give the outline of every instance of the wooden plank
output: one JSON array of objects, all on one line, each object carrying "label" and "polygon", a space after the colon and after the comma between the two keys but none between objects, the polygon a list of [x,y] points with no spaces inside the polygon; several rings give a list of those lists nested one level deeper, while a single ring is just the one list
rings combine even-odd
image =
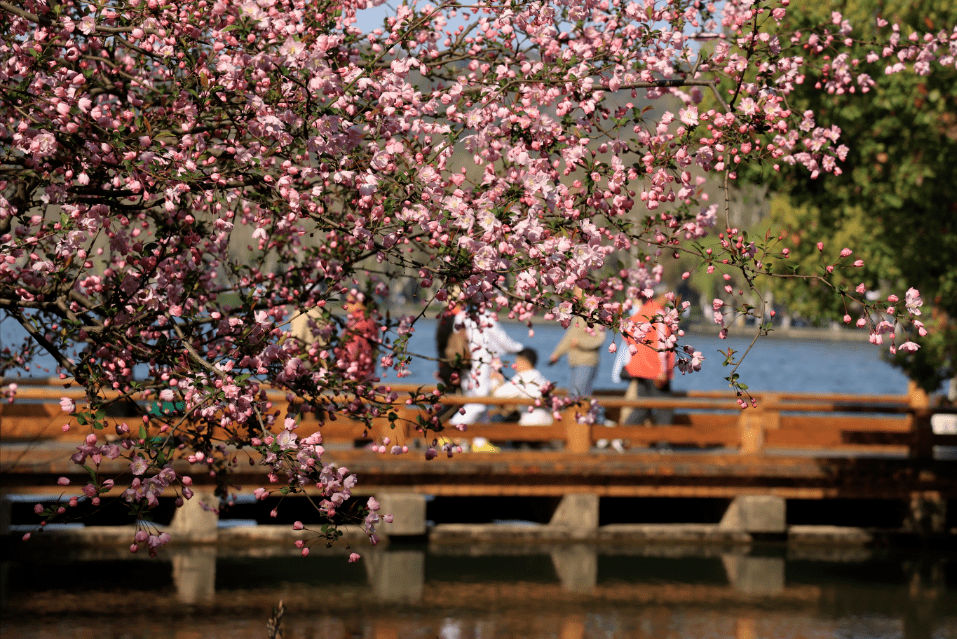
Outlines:
[{"label": "wooden plank", "polygon": [[780,430],[819,430],[873,432],[902,433],[910,432],[910,422],[908,418],[886,418],[834,416],[798,415],[781,415]]},{"label": "wooden plank", "polygon": [[645,444],[664,442],[674,445],[718,446],[727,447],[736,447],[740,445],[740,429],[736,426],[707,426],[702,425],[694,427],[678,426],[619,426],[607,428],[598,427],[592,430],[592,442],[602,439],[620,439],[627,440],[634,444],[638,443]]},{"label": "wooden plank", "polygon": [[556,440],[565,440],[566,434],[565,430],[559,422],[548,426],[525,426],[515,423],[481,423],[469,425],[465,432],[461,432],[451,429],[446,429],[443,434],[448,437],[484,437],[492,441],[507,441],[538,442]]},{"label": "wooden plank", "polygon": [[7,441],[17,441],[55,438],[63,436],[62,425],[70,421],[70,417],[64,413],[58,404],[15,403],[0,405],[0,440]]},{"label": "wooden plank", "polygon": [[739,414],[699,413],[680,413],[673,416],[673,425],[678,426],[689,426],[697,428],[736,426],[739,418]]}]

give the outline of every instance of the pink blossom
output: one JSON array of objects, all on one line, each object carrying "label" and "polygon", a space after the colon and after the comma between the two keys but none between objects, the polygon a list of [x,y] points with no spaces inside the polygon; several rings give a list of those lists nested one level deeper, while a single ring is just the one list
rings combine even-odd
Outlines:
[{"label": "pink blossom", "polygon": [[93,33],[95,29],[95,19],[92,13],[84,16],[80,21],[78,25],[79,30],[85,35],[89,35]]},{"label": "pink blossom", "polygon": [[693,126],[697,125],[699,121],[698,110],[696,106],[689,106],[688,108],[679,110],[679,115],[682,122],[688,126]]},{"label": "pink blossom", "polygon": [[920,307],[923,305],[923,301],[921,300],[919,291],[914,288],[910,288],[905,294],[905,306],[908,312],[912,315],[917,316],[921,315]]}]

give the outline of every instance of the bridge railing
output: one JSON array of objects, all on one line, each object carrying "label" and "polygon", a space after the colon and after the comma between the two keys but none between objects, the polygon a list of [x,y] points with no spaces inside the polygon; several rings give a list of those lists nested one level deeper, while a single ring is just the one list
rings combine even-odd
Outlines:
[{"label": "bridge railing", "polygon": [[[447,427],[443,435],[450,438],[484,437],[494,442],[553,442],[564,452],[587,454],[599,440],[621,439],[636,449],[663,442],[674,447],[730,449],[749,455],[798,450],[821,454],[904,454],[916,458],[932,458],[934,446],[957,446],[957,435],[934,434],[929,420],[934,413],[957,413],[957,409],[931,406],[927,396],[914,390],[906,395],[855,395],[770,392],[756,394],[758,407],[741,410],[730,392],[692,392],[654,399],[625,400],[620,394],[599,391],[595,397],[609,417],[615,418],[623,407],[673,410],[672,424],[650,426],[609,426],[582,422],[585,405],[567,407],[550,426],[522,426],[516,423],[482,423],[470,425],[465,433]],[[19,387],[15,402],[0,404],[0,439],[4,442],[78,439],[78,429],[64,433],[61,427],[71,419],[58,404],[62,397],[81,399],[84,392],[78,387],[63,387],[64,380],[15,380]],[[387,406],[398,418],[377,417],[369,424],[340,417],[321,426],[314,413],[301,413],[300,436],[320,430],[326,443],[352,443],[389,437],[394,443],[409,443],[421,438],[417,425],[424,412],[406,402],[409,398],[432,389],[408,385],[391,385],[401,397]],[[469,403],[523,408],[532,405],[531,399],[474,398],[450,394],[441,399],[448,411]],[[285,414],[290,408],[285,392],[266,391],[272,406],[269,411]],[[131,406],[116,405],[108,418],[116,423],[140,417]],[[137,397],[140,408],[157,402],[151,396]]]}]

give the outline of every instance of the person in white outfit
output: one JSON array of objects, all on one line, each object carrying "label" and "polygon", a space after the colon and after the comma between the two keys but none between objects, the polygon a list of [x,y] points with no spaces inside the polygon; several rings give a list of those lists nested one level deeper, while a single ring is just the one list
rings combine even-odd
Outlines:
[{"label": "person in white outfit", "polygon": [[[471,351],[471,370],[462,383],[463,395],[470,397],[488,397],[491,392],[492,361],[499,356],[510,353],[516,353],[522,350],[523,345],[507,335],[492,313],[486,311],[473,319],[467,312],[457,313],[455,321],[456,327],[462,326],[466,330]],[[488,407],[483,404],[465,404],[461,412],[456,412],[448,422],[453,425],[464,425],[476,423],[485,415]]]},{"label": "person in white outfit", "polygon": [[[494,390],[493,396],[497,398],[516,398],[521,397],[535,399],[541,398],[543,394],[543,389],[550,384],[543,374],[535,368],[537,361],[537,353],[534,349],[526,348],[517,353],[514,368],[516,372],[510,380]],[[553,420],[552,414],[547,408],[537,407],[530,410],[524,406],[520,406],[519,426],[539,426],[550,425]]]}]

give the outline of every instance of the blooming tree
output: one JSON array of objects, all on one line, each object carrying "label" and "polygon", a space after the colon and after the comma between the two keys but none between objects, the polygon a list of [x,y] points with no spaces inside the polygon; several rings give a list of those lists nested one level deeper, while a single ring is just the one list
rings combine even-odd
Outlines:
[{"label": "blooming tree", "polygon": [[[692,254],[708,272],[735,273],[753,289],[788,257],[774,236],[752,237],[730,225],[726,204],[706,201],[702,186],[712,175],[727,187],[744,167],[757,163],[798,165],[817,179],[839,171],[847,150],[839,130],[813,112],[792,112],[787,99],[796,86],[819,81],[823,90],[867,92],[873,81],[850,59],[830,52],[857,43],[853,25],[836,12],[816,27],[782,35],[788,1],[726,0],[721,6],[689,0],[488,0],[403,3],[376,29],[359,28],[366,0],[27,0],[21,3],[0,0],[0,158],[0,310],[29,333],[28,343],[6,349],[4,366],[22,363],[41,350],[55,357],[60,373],[85,389],[85,402],[63,405],[89,433],[73,459],[91,470],[85,496],[97,500],[115,484],[96,470],[102,457],[129,459],[132,479],[122,494],[135,513],[146,513],[164,490],[191,498],[191,475],[174,471],[171,461],[185,459],[198,472],[227,476],[235,446],[257,449],[271,484],[256,495],[318,487],[329,518],[348,498],[356,476],[322,461],[321,435],[297,438],[298,416],[303,409],[368,421],[386,414],[397,396],[345,355],[353,337],[336,309],[352,295],[382,296],[390,272],[411,273],[432,291],[428,313],[463,301],[476,313],[495,310],[526,322],[537,313],[566,326],[575,315],[630,335],[649,330],[628,320],[633,305],[651,296],[668,259]],[[868,56],[887,61],[888,73],[932,73],[936,64],[954,66],[957,31],[905,34],[879,18]],[[393,319],[379,338],[379,365],[403,370],[411,356],[405,345],[416,316]],[[119,441],[103,438],[107,404],[122,400],[162,403],[138,424],[116,426]],[[671,326],[681,371],[696,371],[703,359],[676,326],[682,303],[673,296],[662,320]],[[879,309],[889,320],[869,327],[878,342],[919,309],[919,295],[911,290],[907,303]],[[263,392],[268,384],[303,402],[297,413],[271,414]],[[764,315],[728,284],[728,294],[742,303],[714,309],[722,329],[733,314]],[[432,458],[442,425],[433,415],[419,423]],[[845,251],[814,276],[826,282],[834,271],[860,265]],[[169,537],[141,529],[132,544],[153,551]],[[372,501],[359,514],[374,540],[378,505]],[[703,249],[696,241],[717,230],[720,249]],[[730,380],[745,407],[751,399],[733,372]],[[437,396],[416,395],[430,409]]]}]

